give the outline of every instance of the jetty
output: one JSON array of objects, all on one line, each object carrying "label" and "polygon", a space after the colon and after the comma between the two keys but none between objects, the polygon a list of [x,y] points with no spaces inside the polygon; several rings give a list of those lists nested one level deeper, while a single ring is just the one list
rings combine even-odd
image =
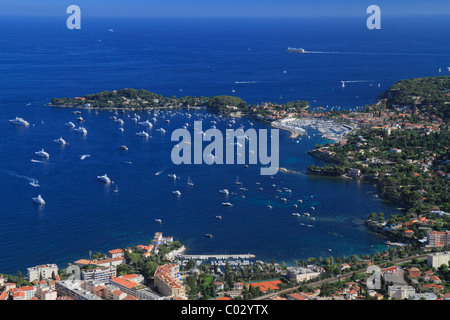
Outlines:
[{"label": "jetty", "polygon": [[218,260],[235,259],[251,259],[255,258],[255,255],[248,253],[246,254],[231,254],[211,255],[178,255],[178,257],[184,259],[205,260],[214,259]]}]

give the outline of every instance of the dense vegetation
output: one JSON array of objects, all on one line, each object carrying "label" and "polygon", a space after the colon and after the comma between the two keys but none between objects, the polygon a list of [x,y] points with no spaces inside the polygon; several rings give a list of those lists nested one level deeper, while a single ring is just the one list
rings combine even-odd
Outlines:
[{"label": "dense vegetation", "polygon": [[448,119],[450,116],[450,93],[448,88],[450,88],[450,76],[443,76],[439,77],[419,78],[404,80],[402,80],[396,83],[379,97],[386,100],[386,106],[391,109],[396,107],[409,106],[413,112],[420,109],[420,112],[427,112],[432,115],[438,116],[442,119]]}]

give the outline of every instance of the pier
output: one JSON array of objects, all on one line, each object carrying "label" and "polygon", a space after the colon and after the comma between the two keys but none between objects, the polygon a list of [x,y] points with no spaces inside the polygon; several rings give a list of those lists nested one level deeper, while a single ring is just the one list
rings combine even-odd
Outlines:
[{"label": "pier", "polygon": [[249,253],[247,254],[236,254],[208,255],[178,255],[179,258],[186,259],[203,260],[214,259],[218,260],[233,259],[251,259],[255,258],[255,255]]}]

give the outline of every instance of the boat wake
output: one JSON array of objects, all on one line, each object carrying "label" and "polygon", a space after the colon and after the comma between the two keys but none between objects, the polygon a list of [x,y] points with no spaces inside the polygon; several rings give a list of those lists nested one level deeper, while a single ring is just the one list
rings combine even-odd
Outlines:
[{"label": "boat wake", "polygon": [[38,160],[32,159],[31,158],[31,162],[38,163],[50,164],[48,163],[50,162]]},{"label": "boat wake", "polygon": [[0,170],[3,172],[7,173],[9,176],[14,177],[28,181],[31,186],[35,187],[39,187],[39,182],[37,179],[22,175],[17,174],[15,171],[7,170]]}]

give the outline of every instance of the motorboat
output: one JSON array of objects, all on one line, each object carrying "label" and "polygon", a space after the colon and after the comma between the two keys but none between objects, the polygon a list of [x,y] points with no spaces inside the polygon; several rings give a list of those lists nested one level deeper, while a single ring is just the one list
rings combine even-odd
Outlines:
[{"label": "motorboat", "polygon": [[66,145],[67,143],[61,136],[60,138],[53,141],[56,143],[62,145]]},{"label": "motorboat", "polygon": [[155,219],[155,223],[156,222],[161,224],[162,222],[162,220],[160,219]]},{"label": "motorboat", "polygon": [[168,174],[168,177],[175,179],[177,178],[176,174]]},{"label": "motorboat", "polygon": [[136,135],[144,137],[149,137],[149,134],[147,132],[143,131],[141,132],[136,133]]},{"label": "motorboat", "polygon": [[189,177],[188,178],[187,184],[191,186],[192,186],[195,184],[191,181],[193,180]]},{"label": "motorboat", "polygon": [[223,190],[219,190],[219,192],[227,195],[229,194],[229,191],[226,189],[221,189]]},{"label": "motorboat", "polygon": [[42,149],[41,151],[35,152],[36,155],[42,158],[49,158],[49,154]]},{"label": "motorboat", "polygon": [[85,128],[81,126],[82,127],[79,127],[76,129],[73,130],[75,131],[82,134],[87,134],[87,132],[86,128]]},{"label": "motorboat", "polygon": [[111,181],[109,177],[108,178],[107,174],[102,175],[104,176],[97,176],[98,180],[105,183],[110,183]]},{"label": "motorboat", "polygon": [[24,118],[18,117],[16,115],[16,118],[8,121],[11,122],[9,123],[16,125],[25,126],[29,126],[29,123],[23,119]]},{"label": "motorboat", "polygon": [[65,126],[73,128],[74,126],[75,128],[75,124],[71,122],[67,122],[66,124],[65,122]]},{"label": "motorboat", "polygon": [[127,151],[128,149],[129,148],[125,145],[124,145],[117,147],[121,150],[123,150]]},{"label": "motorboat", "polygon": [[158,131],[162,133],[165,133],[166,131],[166,130],[162,128],[159,128],[155,130]]},{"label": "motorboat", "polygon": [[213,235],[209,233],[205,234],[205,236],[209,238],[213,238]]},{"label": "motorboat", "polygon": [[216,216],[217,219],[222,220],[222,216]]},{"label": "motorboat", "polygon": [[231,203],[227,202],[226,203],[222,203],[223,206],[233,206]]},{"label": "motorboat", "polygon": [[154,125],[148,120],[147,120],[143,122],[138,122],[139,125],[147,127],[151,127]]},{"label": "motorboat", "polygon": [[32,198],[32,199],[34,202],[40,205],[44,205],[45,203],[45,202],[41,195],[36,196],[38,197]]},{"label": "motorboat", "polygon": [[172,191],[172,194],[179,196],[181,195],[181,192],[178,190],[174,190],[176,191]]},{"label": "motorboat", "polygon": [[80,117],[77,118],[77,120],[81,122],[85,120],[80,116]]}]

